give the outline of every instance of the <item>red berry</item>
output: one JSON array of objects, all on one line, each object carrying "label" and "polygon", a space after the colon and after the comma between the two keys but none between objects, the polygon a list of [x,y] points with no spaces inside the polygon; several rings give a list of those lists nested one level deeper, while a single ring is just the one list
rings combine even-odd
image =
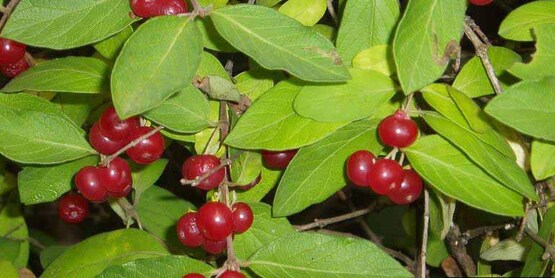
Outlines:
[{"label": "red berry", "polygon": [[400,205],[404,205],[409,204],[415,201],[420,195],[422,191],[423,187],[423,182],[419,175],[413,170],[404,170],[404,176],[399,188],[393,191],[388,194],[389,199],[394,203]]},{"label": "red berry", "polygon": [[371,152],[363,150],[354,152],[348,159],[346,165],[347,175],[350,181],[357,186],[366,187],[368,186],[368,182],[367,178],[370,171],[374,163],[376,158]]},{"label": "red berry", "polygon": [[112,140],[118,141],[127,139],[130,135],[134,129],[140,126],[140,121],[138,117],[132,117],[125,120],[121,120],[118,116],[114,108],[115,107],[108,107],[103,113],[98,122],[99,128],[104,135]]},{"label": "red berry", "polygon": [[295,149],[294,150],[278,151],[271,151],[265,150],[261,151],[261,152],[265,166],[272,169],[282,170],[286,169],[288,165],[299,150]]},{"label": "red berry", "polygon": [[368,175],[368,181],[370,188],[372,188],[374,192],[381,195],[385,195],[399,187],[401,182],[403,178],[403,169],[396,161],[388,159],[378,159],[374,165]]},{"label": "red berry", "polygon": [[24,58],[26,50],[26,45],[9,39],[4,38],[0,38],[0,64],[14,64],[18,62]]},{"label": "red berry", "polygon": [[112,140],[105,136],[101,131],[97,122],[92,127],[89,134],[89,141],[93,148],[97,150],[99,153],[107,155],[113,154],[126,145],[126,142],[122,140],[116,141],[117,140]]},{"label": "red berry", "polygon": [[135,15],[145,18],[157,16],[168,15],[173,15],[182,13],[186,13],[188,10],[186,2],[183,0],[131,0],[131,7]]},{"label": "red berry", "polygon": [[241,202],[232,204],[232,212],[234,232],[238,234],[244,233],[246,231],[250,228],[253,222],[254,218],[252,210],[248,204]]},{"label": "red berry", "polygon": [[[164,149],[164,140],[160,132],[156,132],[156,133],[147,138],[144,139],[134,146],[128,149],[126,153],[132,160],[139,164],[148,164],[153,162],[160,158],[163,153]],[[151,127],[139,127],[134,129],[131,135],[132,141],[152,131],[154,129]]]},{"label": "red berry", "polygon": [[30,66],[24,56],[23,58],[18,61],[14,63],[8,64],[0,64],[0,72],[7,77],[12,78],[17,76],[28,69]]},{"label": "red berry", "polygon": [[[183,163],[182,168],[182,172],[183,178],[189,180],[193,180],[198,177],[210,172],[215,168],[221,164],[220,159],[213,155],[195,155],[190,157]],[[225,170],[222,166],[222,168],[216,171],[216,172],[202,180],[197,186],[199,188],[205,190],[210,190],[216,187],[224,180],[225,174]]]},{"label": "red berry", "polygon": [[228,270],[224,272],[217,278],[246,278],[246,276],[240,272],[236,271]]},{"label": "red berry", "polygon": [[217,255],[223,252],[227,247],[227,242],[225,239],[220,241],[213,241],[206,239],[203,245],[203,247],[204,251],[208,253],[213,255]]},{"label": "red berry", "polygon": [[197,213],[193,212],[189,212],[180,217],[176,227],[178,238],[185,246],[193,248],[200,246],[205,242],[205,240],[200,231],[197,222]]},{"label": "red berry", "polygon": [[385,145],[393,147],[402,148],[409,146],[416,140],[418,133],[418,126],[405,112],[401,110],[397,110],[394,114],[387,117],[382,120],[378,127],[378,133],[381,140]]},{"label": "red berry", "polygon": [[233,219],[231,210],[223,203],[215,202],[208,202],[201,207],[198,211],[197,216],[197,223],[202,235],[207,239],[214,241],[218,241],[223,240],[233,232]]},{"label": "red berry", "polygon": [[76,186],[79,191],[84,197],[90,201],[95,202],[102,202],[106,200],[108,196],[108,192],[104,187],[102,183],[102,170],[96,167],[90,166],[86,166],[78,171],[75,177],[75,182]]},{"label": "red berry", "polygon": [[119,157],[115,157],[110,163],[107,167],[99,168],[103,171],[102,174],[102,183],[108,192],[109,196],[115,198],[125,197],[130,192],[132,184],[131,169],[128,163],[123,159]]},{"label": "red berry", "polygon": [[470,3],[474,5],[482,6],[491,4],[494,1],[492,0],[470,0]]},{"label": "red berry", "polygon": [[190,273],[185,275],[181,278],[204,278],[206,277],[201,274],[195,273]]},{"label": "red berry", "polygon": [[61,197],[58,203],[57,209],[59,218],[60,218],[65,222],[74,224],[82,222],[88,214],[89,210],[89,206],[87,201],[79,194],[70,193]]},{"label": "red berry", "polygon": [[238,186],[237,188],[244,191],[248,190],[252,188],[258,184],[261,180],[261,174],[259,174],[253,181],[245,185]]}]

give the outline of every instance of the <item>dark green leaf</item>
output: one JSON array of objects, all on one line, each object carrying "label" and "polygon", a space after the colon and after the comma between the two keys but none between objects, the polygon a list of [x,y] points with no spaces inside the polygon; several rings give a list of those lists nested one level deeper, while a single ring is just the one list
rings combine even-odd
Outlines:
[{"label": "dark green leaf", "polygon": [[99,278],[125,278],[129,277],[138,278],[156,278],[181,277],[186,274],[191,273],[198,273],[206,276],[210,276],[214,269],[206,263],[183,256],[162,256],[160,257],[148,258],[131,261],[121,265],[117,265],[109,267],[96,277]]}]

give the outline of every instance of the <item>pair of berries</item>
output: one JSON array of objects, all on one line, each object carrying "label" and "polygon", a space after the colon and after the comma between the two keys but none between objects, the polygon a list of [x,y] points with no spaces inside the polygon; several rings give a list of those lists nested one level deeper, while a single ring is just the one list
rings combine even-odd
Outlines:
[{"label": "pair of berries", "polygon": [[[89,134],[89,140],[92,146],[100,153],[106,155],[113,154],[134,140],[152,131],[151,127],[140,126],[140,120],[137,116],[125,120],[121,120],[113,107],[109,107],[103,113],[98,121],[92,127]],[[135,162],[141,164],[148,164],[160,158],[164,150],[164,140],[161,134],[158,132],[142,140],[126,151],[127,155]]]},{"label": "pair of berries", "polygon": [[57,209],[58,217],[67,223],[74,224],[82,222],[87,216],[89,212],[89,206],[87,200],[78,194],[72,193],[68,193],[59,199]]},{"label": "pair of berries", "polygon": [[186,2],[183,0],[131,0],[130,5],[135,15],[140,17],[147,18],[158,16],[169,15],[174,15],[188,12],[188,8]]},{"label": "pair of berries", "polygon": [[[246,276],[240,272],[238,271],[228,270],[224,272],[217,276],[217,278],[246,278]],[[203,278],[205,277],[201,274],[195,273],[190,273],[185,275],[181,278]]]},{"label": "pair of berries", "polygon": [[9,39],[0,38],[0,72],[4,75],[11,78],[15,77],[29,68],[29,64],[25,58],[26,49],[26,45],[17,42]]},{"label": "pair of berries", "polygon": [[369,187],[375,192],[380,195],[387,195],[392,202],[396,204],[403,205],[411,203],[417,199],[421,193],[423,186],[423,182],[417,173],[412,170],[403,170],[401,166],[395,161],[390,159],[378,159],[370,152],[362,150],[354,153],[347,159],[347,176],[355,185],[363,187]]},{"label": "pair of berries", "polygon": [[132,183],[131,170],[129,164],[123,159],[119,157],[115,157],[107,166],[102,166],[98,167],[92,166],[87,166],[79,170],[75,177],[75,184],[80,193],[88,200],[94,202],[104,202],[108,197],[117,198],[126,197],[130,192],[132,188]]},{"label": "pair of berries", "polygon": [[245,203],[239,202],[232,205],[231,209],[225,204],[218,202],[208,202],[201,207],[197,212],[189,212],[185,214],[179,219],[176,229],[179,240],[186,246],[192,248],[202,246],[207,253],[216,255],[224,251],[227,246],[226,238],[233,233],[239,234],[243,233],[249,229],[253,222],[253,213],[249,205]]}]

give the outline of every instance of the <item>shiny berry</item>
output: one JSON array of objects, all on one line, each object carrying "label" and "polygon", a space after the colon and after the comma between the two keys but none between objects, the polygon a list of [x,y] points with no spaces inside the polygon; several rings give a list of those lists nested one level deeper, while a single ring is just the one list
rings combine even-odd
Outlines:
[{"label": "shiny berry", "polygon": [[403,169],[396,161],[388,159],[378,159],[372,168],[368,175],[368,179],[369,187],[376,193],[381,195],[385,195],[399,187],[401,182],[403,178]]},{"label": "shiny berry", "polygon": [[173,15],[182,13],[186,13],[188,10],[186,2],[183,0],[131,0],[131,7],[135,15],[145,18],[157,16],[168,15]]},{"label": "shiny berry", "polygon": [[214,241],[218,241],[223,240],[233,232],[233,219],[231,210],[224,204],[219,202],[208,202],[203,205],[197,212],[197,223],[202,235],[207,239]]},{"label": "shiny berry", "polygon": [[246,278],[246,276],[240,272],[236,271],[228,270],[224,272],[217,278]]},{"label": "shiny berry", "polygon": [[366,187],[368,186],[368,182],[367,178],[370,171],[372,167],[375,162],[375,156],[371,152],[363,150],[354,152],[348,159],[346,165],[347,175],[350,181],[357,186]]},{"label": "shiny berry", "polygon": [[193,212],[189,212],[180,217],[176,227],[178,238],[185,246],[193,248],[200,246],[205,242],[205,240],[200,231],[197,222],[197,213]]},{"label": "shiny berry", "polygon": [[128,163],[123,159],[119,157],[115,157],[110,163],[107,167],[99,168],[103,171],[102,178],[103,178],[102,183],[108,192],[110,197],[118,198],[126,196],[130,192],[132,183],[131,169]]},{"label": "shiny berry", "polygon": [[190,273],[185,275],[181,278],[204,278],[206,277],[201,274],[195,273]]},{"label": "shiny berry", "polygon": [[[222,163],[219,158],[213,155],[195,155],[190,157],[183,163],[182,168],[182,174],[183,178],[188,180],[192,180],[205,174],[210,173],[214,169]],[[209,176],[205,178],[195,186],[199,188],[205,190],[210,190],[217,187],[223,180],[225,176],[225,170],[223,167],[218,170]]]},{"label": "shiny berry", "polygon": [[8,64],[0,64],[0,71],[3,75],[7,77],[12,78],[17,76],[28,69],[29,69],[30,66],[25,58],[23,58],[18,61],[14,63]]},{"label": "shiny berry", "polygon": [[415,201],[420,195],[422,191],[423,187],[423,182],[419,175],[413,170],[403,170],[404,175],[400,187],[393,191],[388,194],[389,199],[394,203],[400,205],[404,205],[409,204]]},{"label": "shiny berry", "polygon": [[[138,143],[134,146],[128,149],[126,153],[133,161],[139,164],[148,164],[153,162],[160,158],[163,153],[164,149],[164,140],[159,131],[149,137],[144,139]],[[150,127],[139,127],[134,129],[131,135],[132,141],[152,131],[154,129]]]},{"label": "shiny berry", "polygon": [[401,110],[397,110],[394,114],[387,117],[382,120],[378,127],[378,133],[381,140],[385,145],[393,147],[402,148],[410,146],[416,140],[418,133],[418,126],[405,112]]},{"label": "shiny berry", "polygon": [[205,252],[206,252],[213,255],[217,255],[223,252],[227,247],[227,242],[224,238],[224,240],[218,241],[205,240],[204,244],[202,245]]},{"label": "shiny berry", "polygon": [[109,198],[110,197],[116,199],[118,198],[127,197],[130,193],[132,190],[132,185],[130,184],[121,190],[122,191],[114,192],[108,191]]},{"label": "shiny berry", "polygon": [[58,203],[57,211],[59,218],[65,222],[74,224],[82,222],[88,214],[89,210],[89,206],[87,200],[80,195],[74,193],[70,193],[61,197]]},{"label": "shiny berry", "polygon": [[75,183],[77,188],[82,195],[88,200],[94,202],[101,202],[105,201],[108,197],[108,192],[104,187],[102,183],[103,178],[102,175],[102,170],[96,167],[90,166],[86,166],[78,171],[75,177]]},{"label": "shiny berry", "polygon": [[487,5],[491,4],[494,0],[470,0],[469,2],[474,5],[481,6]]},{"label": "shiny berry", "polygon": [[115,107],[108,107],[103,113],[98,121],[98,125],[101,131],[104,135],[112,140],[118,141],[127,139],[130,135],[134,129],[138,128],[140,124],[140,121],[138,117],[132,117],[125,120],[121,120],[118,116],[114,108]]},{"label": "shiny berry", "polygon": [[114,153],[125,146],[126,142],[122,140],[118,141],[110,139],[103,134],[100,129],[98,123],[95,123],[92,127],[89,134],[89,141],[95,150],[102,154],[109,155]]},{"label": "shiny berry", "polygon": [[14,64],[18,62],[25,57],[26,50],[26,45],[9,39],[4,38],[0,38],[0,64]]},{"label": "shiny berry", "polygon": [[238,234],[244,233],[246,231],[250,228],[253,222],[253,212],[249,205],[245,203],[241,202],[237,202],[232,205],[232,212],[234,232]]},{"label": "shiny berry", "polygon": [[283,170],[287,168],[288,165],[293,158],[296,154],[298,150],[294,149],[295,150],[277,151],[271,151],[265,150],[261,151],[262,156],[264,164],[267,168],[279,170]]}]

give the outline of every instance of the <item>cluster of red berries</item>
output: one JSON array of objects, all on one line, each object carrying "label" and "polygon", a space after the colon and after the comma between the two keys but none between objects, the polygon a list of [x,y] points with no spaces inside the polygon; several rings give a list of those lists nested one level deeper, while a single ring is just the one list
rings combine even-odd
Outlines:
[{"label": "cluster of red berries", "polygon": [[169,15],[173,15],[185,13],[188,11],[187,3],[183,0],[131,0],[130,5],[135,15],[144,18],[148,18],[158,16]]},{"label": "cluster of red berries", "polygon": [[[245,278],[248,277],[240,272],[232,270],[228,270],[224,272],[217,276],[217,278]],[[201,274],[195,273],[190,273],[185,275],[181,278],[204,278],[206,277]]]},{"label": "cluster of red berries", "polygon": [[15,77],[29,68],[30,66],[25,57],[26,49],[26,45],[9,39],[4,38],[0,38],[0,72],[4,75],[11,78]]},{"label": "cluster of red berries", "polygon": [[[347,171],[347,175],[353,184],[363,187],[369,187],[375,192],[380,195],[386,195],[395,204],[403,205],[411,203],[419,197],[423,188],[423,183],[420,177],[415,171],[407,169],[403,169],[397,161],[389,159],[378,159],[370,152],[362,150],[354,153],[348,158],[346,167]],[[378,126],[378,134],[382,142],[389,147],[402,148],[410,146],[416,139],[418,135],[418,129],[417,125],[404,111],[398,110],[392,115],[385,118]]]},{"label": "cluster of red berries", "polygon": [[253,212],[248,204],[241,202],[234,203],[230,208],[225,204],[218,202],[209,202],[201,206],[198,212],[189,212],[185,214],[179,219],[176,229],[179,240],[187,247],[193,248],[201,246],[207,253],[215,255],[219,254],[225,250],[227,246],[226,238],[233,233],[238,234],[243,233],[249,229],[253,222]]}]

